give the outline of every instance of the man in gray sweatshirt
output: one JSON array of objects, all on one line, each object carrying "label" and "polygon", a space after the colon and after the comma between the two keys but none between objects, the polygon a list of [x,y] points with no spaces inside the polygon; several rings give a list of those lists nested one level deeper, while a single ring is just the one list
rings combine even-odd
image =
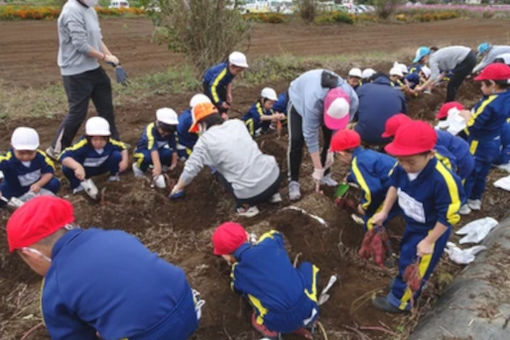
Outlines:
[{"label": "man in gray sweatshirt", "polygon": [[69,112],[60,126],[52,143],[46,152],[55,159],[62,150],[72,144],[73,139],[87,115],[89,100],[92,99],[99,116],[103,117],[109,122],[112,138],[117,139],[119,138],[115,123],[110,79],[98,62],[102,61],[118,65],[120,61],[109,50],[103,41],[97,14],[94,8],[98,0],[67,0],[58,19],[59,48],[57,62],[60,69],[69,106]]},{"label": "man in gray sweatshirt", "polygon": [[[453,74],[450,79],[447,86],[447,93],[445,102],[455,101],[457,91],[466,77],[471,73],[476,64],[476,56],[473,50],[464,46],[450,46],[439,49],[427,48],[418,48],[416,60],[420,54],[421,58],[417,62],[421,60],[429,64],[431,71],[431,75],[428,81],[421,85],[416,87],[415,90],[422,91],[438,83],[443,78],[443,73],[451,71]],[[419,53],[428,49],[428,54]]]},{"label": "man in gray sweatshirt", "polygon": [[501,55],[510,53],[510,46],[506,45],[494,45],[494,46],[486,42],[482,42],[478,47],[478,55],[483,57],[481,61],[477,64],[473,70],[473,73],[477,73],[484,69],[488,65],[494,62]]}]

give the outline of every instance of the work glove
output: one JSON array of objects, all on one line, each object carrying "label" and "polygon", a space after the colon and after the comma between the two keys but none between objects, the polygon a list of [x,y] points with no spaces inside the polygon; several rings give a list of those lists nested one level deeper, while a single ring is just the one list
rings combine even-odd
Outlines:
[{"label": "work glove", "polygon": [[419,258],[416,262],[411,264],[407,266],[404,272],[404,280],[407,284],[410,290],[414,293],[418,291],[421,285],[422,279],[419,273],[419,268],[418,266]]},{"label": "work glove", "polygon": [[319,192],[320,187],[320,183],[322,179],[324,176],[324,169],[319,169],[315,168],[312,174],[312,177],[314,181],[315,185],[315,191],[318,192]]},{"label": "work glove", "polygon": [[465,235],[459,242],[460,244],[471,243],[479,243],[488,235],[490,231],[498,225],[498,221],[490,217],[485,217],[487,218],[478,219],[467,224],[455,233],[458,235]]},{"label": "work glove", "polygon": [[334,152],[330,151],[328,151],[325,163],[324,169],[329,169],[334,163]]},{"label": "work glove", "polygon": [[104,62],[111,64],[112,66],[116,66],[120,64],[119,59],[115,56],[110,54],[108,55],[105,54],[104,60],[106,61]]},{"label": "work glove", "polygon": [[[128,80],[128,76],[127,74],[120,64],[118,60],[115,56],[108,56],[104,58],[106,59],[108,64],[109,64],[113,67],[115,67],[116,81],[120,84],[124,86],[127,86],[129,82]],[[116,62],[112,61],[108,61],[108,57],[114,57],[116,60]]]},{"label": "work glove", "polygon": [[449,258],[454,262],[458,264],[468,264],[474,261],[475,255],[482,251],[487,249],[487,247],[482,245],[478,245],[467,249],[462,249],[452,242],[448,242],[447,247],[444,251],[448,254]]},{"label": "work glove", "polygon": [[186,195],[185,194],[184,190],[181,190],[177,189],[174,185],[174,187],[170,193],[168,197],[172,200],[174,200],[182,198]]}]

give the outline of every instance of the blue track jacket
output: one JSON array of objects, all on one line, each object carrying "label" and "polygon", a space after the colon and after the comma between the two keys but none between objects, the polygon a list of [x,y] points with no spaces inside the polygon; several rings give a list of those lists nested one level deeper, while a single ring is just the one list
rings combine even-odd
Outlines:
[{"label": "blue track jacket", "polygon": [[145,149],[151,151],[155,151],[164,148],[168,148],[174,152],[176,152],[176,148],[177,138],[176,134],[171,134],[168,136],[164,137],[160,135],[157,128],[154,122],[147,125],[142,135],[137,144],[137,150]]},{"label": "blue track jacket", "polygon": [[203,83],[208,85],[208,93],[213,102],[216,106],[220,106],[223,101],[218,92],[218,88],[226,88],[227,85],[232,82],[235,76],[229,71],[228,66],[228,62],[223,62],[208,69],[205,73],[203,77]]},{"label": "blue track jacket", "polygon": [[107,142],[101,153],[98,153],[84,136],[80,140],[73,145],[67,148],[60,154],[58,159],[60,162],[67,157],[70,157],[85,167],[93,168],[100,167],[111,155],[115,151],[121,152],[126,149],[126,145],[123,143],[112,138]]},{"label": "blue track jacket", "polygon": [[178,143],[192,150],[194,146],[198,139],[198,133],[190,133],[189,130],[193,122],[192,114],[190,107],[184,111],[177,117],[179,122],[177,127]]},{"label": "blue track jacket", "polygon": [[262,121],[261,118],[264,115],[270,116],[274,113],[273,109],[265,110],[259,100],[253,104],[249,111],[241,118],[245,123],[252,137],[255,137],[256,133],[259,129],[266,129],[270,126],[270,121]]}]

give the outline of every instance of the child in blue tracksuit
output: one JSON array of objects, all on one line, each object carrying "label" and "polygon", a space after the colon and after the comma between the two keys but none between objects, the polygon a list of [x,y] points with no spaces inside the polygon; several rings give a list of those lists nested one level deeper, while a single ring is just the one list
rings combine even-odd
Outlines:
[{"label": "child in blue tracksuit", "polygon": [[[352,130],[339,130],[332,138],[330,151],[337,152],[341,162],[350,166],[347,181],[355,183],[360,187],[363,193],[358,209],[365,222],[365,228],[370,231],[373,227],[372,216],[381,209],[383,201],[390,184],[390,176],[397,162],[393,157],[368,149],[364,149],[360,146],[361,142],[359,134]],[[390,219],[398,213],[398,208],[394,207],[387,218]]]},{"label": "child in blue tracksuit", "polygon": [[[391,176],[391,183],[382,210],[373,217],[373,225],[382,225],[397,200],[406,222],[406,227],[400,244],[399,272],[392,284],[389,294],[384,297],[377,297],[372,301],[375,307],[384,311],[394,313],[408,311],[419,296],[421,291],[441,257],[453,225],[460,221],[458,211],[464,198],[462,187],[459,178],[434,157],[433,151],[437,137],[435,130],[428,123],[421,121],[412,121],[399,128],[392,143],[388,144],[385,149],[388,153],[397,157],[399,164],[394,170]],[[418,264],[419,286],[413,292],[404,280],[406,268],[412,264]]]},{"label": "child in blue tracksuit", "polygon": [[278,99],[274,89],[265,87],[261,92],[260,97],[257,102],[253,104],[249,111],[241,118],[245,123],[252,137],[257,137],[262,133],[267,131],[272,121],[280,120],[285,118],[284,113],[274,113],[273,106]]},{"label": "child in blue tracksuit", "polygon": [[176,131],[178,124],[178,117],[175,111],[169,108],[162,108],[157,110],[156,115],[156,121],[151,123],[146,126],[142,135],[138,142],[134,155],[134,162],[132,166],[135,177],[143,176],[148,167],[151,165],[153,166],[152,173],[153,178],[156,178],[162,174],[163,170],[163,166],[173,170],[177,163],[178,158],[177,147],[177,136]]},{"label": "child in blue tracksuit", "polygon": [[[38,133],[34,129],[26,127],[17,127],[13,133],[11,139],[11,149],[0,157],[0,171],[4,173],[4,178],[0,186],[0,196],[8,200],[12,197],[19,197],[30,191],[38,194],[42,187],[56,194],[60,187],[60,183],[58,179],[54,177],[54,165],[50,158],[42,151],[38,149],[39,143],[39,138]],[[5,205],[5,201],[0,201],[0,207]]]},{"label": "child in blue tracksuit", "polygon": [[244,69],[248,68],[246,57],[242,52],[232,52],[229,56],[229,60],[216,65],[206,70],[202,80],[204,93],[209,97],[212,102],[218,109],[220,113],[226,113],[230,106],[232,99],[232,88],[231,84],[236,75],[240,74]]},{"label": "child in blue tracksuit", "polygon": [[91,177],[110,172],[109,181],[120,181],[119,174],[127,169],[128,165],[128,152],[125,144],[110,137],[110,129],[108,121],[102,117],[96,116],[87,120],[85,130],[85,136],[72,146],[65,149],[58,158],[62,166],[62,171],[70,183],[73,193],[77,193],[83,191],[81,181]]},{"label": "child in blue tracksuit", "polygon": [[481,81],[481,90],[484,96],[474,107],[471,114],[469,111],[460,111],[468,118],[466,130],[467,134],[467,140],[470,146],[470,150],[475,158],[475,165],[474,169],[466,181],[465,185],[466,195],[468,199],[467,204],[471,210],[480,210],[482,196],[485,189],[486,180],[492,164],[498,157],[500,152],[501,138],[501,134],[502,128],[510,115],[510,85],[507,81],[510,77],[510,67],[504,64],[496,63],[486,67],[475,80]]},{"label": "child in blue tracksuit", "polygon": [[288,96],[288,92],[286,91],[281,93],[280,93],[277,100],[273,105],[273,111],[277,113],[281,113],[285,115],[287,114],[287,107],[289,98]]},{"label": "child in blue tracksuit", "polygon": [[[469,149],[469,144],[465,140],[446,131],[440,130],[436,130],[437,138],[436,150],[442,155],[448,155],[449,152],[452,156],[450,157],[455,160],[451,168],[459,176],[462,181],[465,181],[472,171],[474,167],[474,159]],[[445,149],[444,153],[441,153],[441,149]]]},{"label": "child in blue tracksuit", "polygon": [[494,162],[494,164],[498,165],[507,166],[507,168],[510,164],[510,118],[508,118],[506,122],[503,126],[501,132],[501,140],[500,153],[499,155]]},{"label": "child in blue tracksuit", "polygon": [[317,284],[319,268],[308,262],[304,262],[297,268],[293,267],[285,248],[282,235],[274,229],[262,235],[255,244],[248,242],[247,233],[241,225],[233,222],[228,222],[219,226],[215,231],[212,237],[215,255],[220,255],[232,265],[231,280],[231,286],[233,290],[242,294],[248,301],[254,310],[252,317],[252,325],[265,336],[271,338],[276,338],[279,333],[291,333],[297,331],[301,334],[309,332],[304,327],[312,326],[319,314],[317,302]]}]

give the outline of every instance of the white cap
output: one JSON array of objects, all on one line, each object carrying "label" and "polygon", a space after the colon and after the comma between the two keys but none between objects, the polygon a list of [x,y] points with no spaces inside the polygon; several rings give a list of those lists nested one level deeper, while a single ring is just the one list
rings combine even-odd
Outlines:
[{"label": "white cap", "polygon": [[39,146],[39,136],[36,130],[31,128],[25,127],[17,127],[14,131],[11,137],[11,144],[14,149],[19,150],[28,150],[35,151]]},{"label": "white cap", "polygon": [[274,89],[267,87],[262,89],[260,97],[261,96],[262,98],[266,98],[273,101],[277,101],[278,99],[276,92]]},{"label": "white cap", "polygon": [[349,70],[348,76],[350,77],[354,77],[361,78],[362,76],[362,72],[360,68],[354,67]]},{"label": "white cap", "polygon": [[431,74],[431,70],[428,66],[424,65],[425,66],[422,66],[421,70],[427,79],[428,78],[429,78]]},{"label": "white cap", "polygon": [[156,115],[157,121],[170,125],[178,125],[178,116],[176,112],[173,109],[164,107],[165,108],[161,108],[156,111]]},{"label": "white cap", "polygon": [[110,128],[108,121],[104,118],[102,117],[96,116],[88,119],[86,123],[85,130],[85,134],[88,136],[109,136],[111,135]]},{"label": "white cap", "polygon": [[404,76],[406,74],[408,73],[408,69],[406,65],[401,63],[398,63],[396,60],[393,65],[393,67],[399,68]]},{"label": "white cap", "polygon": [[197,94],[195,94],[191,99],[189,103],[189,107],[193,108],[196,105],[200,103],[211,103],[211,99],[204,94],[200,93]]},{"label": "white cap", "polygon": [[371,68],[366,68],[368,69],[364,69],[362,73],[362,79],[368,79],[376,73],[376,71],[375,70]]},{"label": "white cap", "polygon": [[395,75],[401,77],[403,77],[403,74],[400,68],[395,66],[391,68],[389,72],[390,76]]},{"label": "white cap", "polygon": [[242,53],[237,51],[233,51],[229,56],[229,63],[233,64],[232,65],[244,68],[248,68],[247,60],[245,55]]}]

